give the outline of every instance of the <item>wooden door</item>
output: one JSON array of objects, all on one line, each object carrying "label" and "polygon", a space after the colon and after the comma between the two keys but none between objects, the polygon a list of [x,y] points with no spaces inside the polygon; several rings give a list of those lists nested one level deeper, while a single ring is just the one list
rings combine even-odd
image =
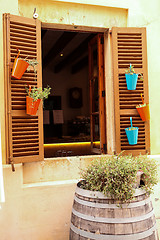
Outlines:
[{"label": "wooden door", "polygon": [[[29,85],[38,87],[42,87],[41,60],[41,22],[38,20],[30,19],[18,16],[7,14],[3,14],[4,30],[4,44],[5,54],[4,58],[5,76],[5,98],[6,120],[6,131],[7,159],[7,163],[18,163],[35,161],[39,161],[43,160],[44,156],[43,145],[43,136],[42,103],[36,116],[30,116],[26,114],[26,92],[25,87]],[[33,70],[29,72],[26,71],[20,80],[17,80],[11,77],[11,73],[13,65],[14,60],[17,54],[17,49],[21,50],[20,57],[24,58],[28,56],[28,59],[35,59],[39,62],[36,77]]]},{"label": "wooden door", "polygon": [[104,38],[103,34],[99,34],[93,38],[89,43],[88,47],[89,53],[89,72],[90,94],[90,121],[91,143],[91,151],[98,154],[102,153],[106,153],[106,138],[105,105],[105,96],[104,75]]}]

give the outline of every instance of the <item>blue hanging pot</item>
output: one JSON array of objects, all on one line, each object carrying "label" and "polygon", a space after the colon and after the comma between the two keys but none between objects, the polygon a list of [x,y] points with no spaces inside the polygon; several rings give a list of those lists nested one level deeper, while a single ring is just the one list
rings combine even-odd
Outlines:
[{"label": "blue hanging pot", "polygon": [[135,90],[136,88],[138,76],[139,75],[135,73],[131,74],[127,73],[125,74],[127,86],[128,91],[129,90]]},{"label": "blue hanging pot", "polygon": [[132,117],[130,117],[130,119],[131,127],[126,128],[125,130],[129,144],[129,145],[133,145],[137,144],[138,138],[138,127],[133,127],[132,122]]},{"label": "blue hanging pot", "polygon": [[129,144],[129,145],[133,145],[137,144],[138,136],[138,127],[133,127],[133,129],[131,128],[126,128],[125,130]]}]

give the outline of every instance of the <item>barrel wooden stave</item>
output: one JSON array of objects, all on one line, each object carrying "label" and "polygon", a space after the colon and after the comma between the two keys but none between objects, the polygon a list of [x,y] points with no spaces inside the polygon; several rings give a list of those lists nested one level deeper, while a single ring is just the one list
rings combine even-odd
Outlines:
[{"label": "barrel wooden stave", "polygon": [[98,198],[94,196],[93,191],[91,197],[86,194],[82,194],[87,190],[79,190],[75,194],[75,198],[73,206],[71,221],[72,226],[70,232],[70,240],[101,239],[103,240],[107,239],[111,240],[113,239],[122,240],[126,239],[131,240],[139,239],[148,240],[159,240],[155,225],[156,221],[153,212],[153,207],[149,197],[142,191],[142,193],[137,195],[129,204],[122,204],[122,208],[116,205],[120,202],[104,197]]}]

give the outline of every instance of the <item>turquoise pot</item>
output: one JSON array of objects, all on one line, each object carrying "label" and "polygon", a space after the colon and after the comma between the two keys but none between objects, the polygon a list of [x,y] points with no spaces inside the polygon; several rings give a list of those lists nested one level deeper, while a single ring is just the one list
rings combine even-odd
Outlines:
[{"label": "turquoise pot", "polygon": [[131,128],[126,128],[125,130],[129,144],[129,145],[133,145],[137,144],[138,136],[138,127],[133,127],[136,128],[132,130],[128,130]]},{"label": "turquoise pot", "polygon": [[125,74],[127,86],[128,91],[129,90],[135,90],[136,88],[138,76],[139,75],[134,73],[132,74],[127,74],[129,73]]}]

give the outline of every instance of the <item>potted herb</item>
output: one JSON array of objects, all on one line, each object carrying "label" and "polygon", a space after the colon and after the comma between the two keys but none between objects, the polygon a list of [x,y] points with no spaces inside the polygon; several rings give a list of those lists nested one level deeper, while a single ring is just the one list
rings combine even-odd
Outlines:
[{"label": "potted herb", "polygon": [[[139,188],[144,189],[147,193],[151,193],[155,184],[157,184],[157,167],[156,160],[152,159],[146,155],[141,155],[134,157],[131,155],[123,156],[121,152],[118,156],[102,157],[99,159],[93,160],[89,166],[85,169],[81,169],[81,175],[82,179],[80,187],[87,190],[96,191],[100,191],[105,195],[109,195],[118,200],[122,203],[128,202],[134,198],[135,188]],[[141,179],[143,182],[140,186],[140,181],[139,177],[141,174]]]},{"label": "potted herb", "polygon": [[18,50],[18,54],[16,58],[15,59],[13,66],[12,73],[12,77],[16,78],[17,79],[21,79],[22,76],[26,70],[29,71],[32,69],[34,70],[34,74],[35,73],[37,72],[36,67],[38,63],[39,62],[35,59],[30,60],[26,58],[28,57],[24,58],[26,59],[18,58],[20,54],[20,50]]},{"label": "potted herb", "polygon": [[142,92],[141,94],[142,104],[137,105],[136,108],[143,122],[144,121],[148,121],[150,119],[149,104],[144,103],[143,97],[142,96]]},{"label": "potted herb", "polygon": [[139,75],[135,73],[134,67],[131,63],[129,67],[126,71],[126,74],[125,74],[127,86],[128,91],[129,90],[135,90],[136,88],[138,76]]},{"label": "potted herb", "polygon": [[42,90],[42,88],[39,88],[33,87],[32,90],[30,85],[28,89],[27,87],[26,89],[28,96],[26,96],[26,113],[30,115],[36,115],[41,99],[43,102],[43,100],[48,98],[48,96],[50,93],[51,88],[48,86]]},{"label": "potted herb", "polygon": [[138,127],[133,127],[132,122],[132,117],[130,117],[130,119],[131,127],[125,128],[125,130],[129,144],[129,145],[133,145],[137,144],[138,136]]},{"label": "potted herb", "polygon": [[[76,189],[72,211],[70,233],[70,240],[81,239],[133,239],[143,239],[147,237],[154,240],[158,239],[153,210],[151,201],[149,196],[157,182],[157,166],[156,161],[144,155],[140,155],[136,157],[130,155],[124,156],[120,155],[118,156],[108,156],[93,160],[87,168],[81,170],[81,174],[82,180],[78,182]],[[140,170],[141,174],[141,179],[139,187],[136,183],[137,181],[137,174]]]}]

